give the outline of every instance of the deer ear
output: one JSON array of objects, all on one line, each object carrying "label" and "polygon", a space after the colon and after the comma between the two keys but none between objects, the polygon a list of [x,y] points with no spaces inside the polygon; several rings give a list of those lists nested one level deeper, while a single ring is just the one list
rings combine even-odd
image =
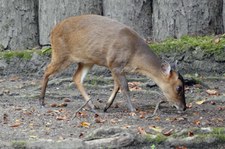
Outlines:
[{"label": "deer ear", "polygon": [[171,71],[171,67],[169,63],[165,61],[165,62],[162,63],[161,66],[162,73],[167,76],[169,76]]}]

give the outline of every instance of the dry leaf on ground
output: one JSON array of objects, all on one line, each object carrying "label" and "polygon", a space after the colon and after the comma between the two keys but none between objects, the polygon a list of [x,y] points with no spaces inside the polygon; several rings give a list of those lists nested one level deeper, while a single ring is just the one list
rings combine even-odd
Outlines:
[{"label": "dry leaf on ground", "polygon": [[206,100],[204,99],[202,100],[196,101],[195,103],[199,105],[203,104]]},{"label": "dry leaf on ground", "polygon": [[14,128],[16,127],[19,127],[21,124],[20,120],[16,120],[14,124],[13,124],[9,126]]},{"label": "dry leaf on ground", "polygon": [[209,89],[205,91],[207,92],[206,93],[210,95],[219,95],[219,92],[217,90]]},{"label": "dry leaf on ground", "polygon": [[144,128],[143,127],[139,127],[137,128],[139,133],[142,135],[146,135],[147,134]]},{"label": "dry leaf on ground", "polygon": [[89,128],[90,124],[90,123],[84,121],[80,123],[81,128],[82,127]]},{"label": "dry leaf on ground", "polygon": [[140,85],[142,83],[139,82],[128,82],[129,90],[132,91],[138,91],[143,89],[140,87]]},{"label": "dry leaf on ground", "polygon": [[170,136],[172,133],[173,129],[171,129],[165,132],[162,132],[162,134],[166,136]]}]

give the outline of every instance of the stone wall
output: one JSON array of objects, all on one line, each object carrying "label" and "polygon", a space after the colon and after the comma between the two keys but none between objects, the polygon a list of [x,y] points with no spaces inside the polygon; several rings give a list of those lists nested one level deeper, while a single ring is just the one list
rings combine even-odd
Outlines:
[{"label": "stone wall", "polygon": [[0,0],[0,50],[12,49],[15,50],[32,48],[38,46],[50,45],[49,38],[50,32],[54,25],[60,21],[70,16],[73,16],[85,14],[97,14],[106,16],[117,20],[135,29],[142,37],[160,41],[170,37],[178,38],[184,35],[203,35],[220,34],[224,33],[225,27],[225,0],[194,0],[196,1],[188,0],[183,1],[171,0],[94,0],[29,0]]}]

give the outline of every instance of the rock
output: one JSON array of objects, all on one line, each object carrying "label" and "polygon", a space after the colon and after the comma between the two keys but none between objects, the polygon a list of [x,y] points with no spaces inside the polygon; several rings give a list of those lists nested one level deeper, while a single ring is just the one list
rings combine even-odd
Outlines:
[{"label": "rock", "polygon": [[91,133],[86,137],[84,142],[87,148],[97,148],[101,147],[114,148],[119,148],[127,146],[129,146],[134,142],[135,138],[135,136],[131,133],[130,133],[124,129],[117,127],[114,127],[110,128],[101,128],[97,129]]}]

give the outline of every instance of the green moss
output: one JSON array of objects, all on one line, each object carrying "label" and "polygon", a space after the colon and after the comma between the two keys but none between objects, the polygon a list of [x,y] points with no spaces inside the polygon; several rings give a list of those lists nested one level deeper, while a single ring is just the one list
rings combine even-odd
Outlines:
[{"label": "green moss", "polygon": [[150,46],[156,53],[167,52],[183,52],[187,50],[192,48],[194,49],[198,47],[202,50],[207,53],[212,54],[212,53],[218,55],[222,53],[224,53],[225,37],[223,36],[220,37],[218,42],[215,41],[216,37],[214,36],[184,36],[178,39],[174,39],[170,38],[162,42],[158,43],[154,43],[150,44]]},{"label": "green moss", "polygon": [[0,58],[3,58],[8,60],[12,58],[17,57],[23,59],[31,59],[33,51],[31,50],[26,50],[22,51],[6,51],[0,52]]},{"label": "green moss", "polygon": [[40,54],[46,55],[50,55],[52,51],[53,50],[49,47],[41,49],[41,53]]},{"label": "green moss", "polygon": [[151,135],[153,134],[148,134],[146,135],[145,136],[145,141],[147,142],[151,142],[159,144],[160,143],[168,139],[167,138],[167,137],[161,134]]},{"label": "green moss", "polygon": [[26,149],[26,142],[24,141],[13,141],[12,143],[12,147],[16,149]]},{"label": "green moss", "polygon": [[28,50],[12,51],[14,50],[10,51],[9,50],[0,52],[0,58],[6,59],[7,60],[11,60],[9,59],[14,58],[16,57],[22,59],[28,60],[32,58],[32,55],[34,52],[40,55],[50,55],[51,53],[51,48],[45,48],[41,50]]},{"label": "green moss", "polygon": [[217,128],[213,128],[213,135],[219,139],[220,141],[224,141],[225,143],[225,128],[223,127],[219,127]]}]

